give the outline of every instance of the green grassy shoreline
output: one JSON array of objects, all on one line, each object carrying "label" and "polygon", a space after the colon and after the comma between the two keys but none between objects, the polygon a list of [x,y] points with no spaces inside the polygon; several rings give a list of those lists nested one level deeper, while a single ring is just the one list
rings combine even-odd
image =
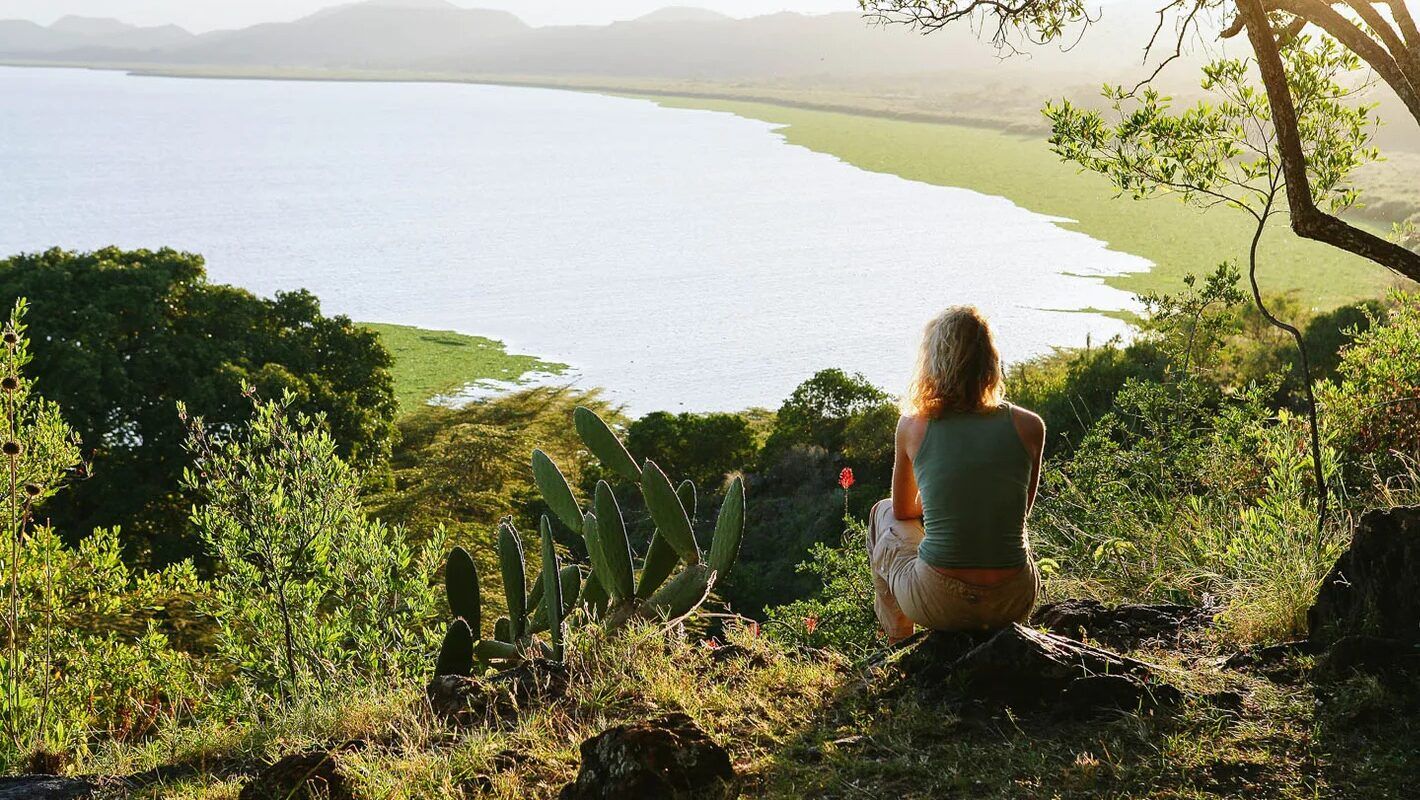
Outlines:
[{"label": "green grassy shoreline", "polygon": [[482,380],[516,382],[530,372],[562,373],[567,365],[544,361],[534,356],[508,353],[504,344],[496,340],[449,331],[431,330],[409,326],[379,323],[359,323],[377,333],[393,358],[392,373],[401,414],[412,412],[434,397],[453,392],[471,383]]}]

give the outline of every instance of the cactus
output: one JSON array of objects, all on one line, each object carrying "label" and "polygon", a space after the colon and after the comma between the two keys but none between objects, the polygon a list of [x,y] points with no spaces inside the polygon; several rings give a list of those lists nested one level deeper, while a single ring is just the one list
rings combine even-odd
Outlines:
[{"label": "cactus", "polygon": [[604,481],[598,481],[594,495],[594,506],[596,514],[596,528],[599,539],[598,550],[602,558],[602,563],[593,565],[600,575],[606,578],[604,584],[613,601],[623,601],[634,596],[634,578],[631,552],[620,508],[610,486]]},{"label": "cactus", "polygon": [[579,436],[598,460],[605,466],[625,479],[632,481],[640,481],[640,470],[635,461],[622,443],[601,418],[589,409],[579,406],[574,411],[574,424]]},{"label": "cactus", "polygon": [[[541,449],[533,452],[532,469],[535,482],[553,516],[539,519],[542,568],[530,591],[526,587],[527,574],[521,537],[508,519],[498,526],[498,559],[509,615],[495,620],[492,639],[479,639],[481,612],[477,573],[467,553],[458,547],[450,554],[446,571],[446,589],[455,621],[447,632],[436,669],[442,674],[469,674],[474,665],[514,662],[533,655],[560,660],[564,655],[564,630],[571,621],[602,624],[612,631],[636,619],[675,624],[700,608],[716,584],[727,578],[738,556],[744,532],[745,500],[743,480],[737,476],[728,485],[705,553],[699,547],[695,533],[698,499],[695,484],[685,480],[675,487],[656,463],[647,460],[639,467],[614,432],[594,412],[580,406],[573,415],[579,436],[610,473],[638,483],[655,528],[638,574],[620,505],[608,481],[597,481],[588,509],[582,509],[561,470]],[[583,535],[592,568],[588,574],[575,564],[560,565],[552,534],[552,518]]]},{"label": "cactus", "polygon": [[686,479],[679,484],[675,490],[676,495],[686,512],[693,526],[696,516],[697,504],[698,500],[696,487],[692,480]]},{"label": "cactus", "polygon": [[702,563],[689,566],[647,600],[643,607],[643,616],[671,623],[679,621],[703,603],[717,577],[712,568]]},{"label": "cactus", "polygon": [[652,536],[643,564],[639,583],[637,587],[636,598],[643,600],[648,599],[672,574],[678,562],[678,557],[675,551],[665,540],[658,529]]},{"label": "cactus", "polygon": [[541,604],[545,616],[548,621],[554,660],[561,661],[563,653],[563,611],[562,584],[559,566],[552,537],[550,520],[544,514],[540,521],[544,584],[544,591]]},{"label": "cactus", "polygon": [[743,479],[737,475],[731,482],[717,518],[708,558],[710,567],[717,575],[716,580],[722,581],[727,577],[737,558],[744,530],[745,506]]},{"label": "cactus", "polygon": [[438,657],[435,674],[436,677],[447,675],[467,676],[472,673],[475,647],[474,634],[464,618],[457,618],[447,629]]},{"label": "cactus", "polygon": [[516,530],[509,521],[505,521],[499,528],[498,550],[500,569],[510,621],[510,641],[516,642],[522,638],[526,629],[528,610],[524,561],[524,555],[521,540]]},{"label": "cactus", "polygon": [[463,547],[455,547],[446,559],[445,578],[446,596],[452,613],[455,618],[465,620],[476,638],[481,630],[481,605],[478,575],[475,565],[469,553]]},{"label": "cactus", "polygon": [[680,558],[688,564],[698,564],[701,559],[694,537],[689,517],[666,476],[654,462],[647,460],[642,470],[642,491],[649,512],[658,529]]},{"label": "cactus", "polygon": [[576,531],[580,529],[582,513],[570,486],[561,472],[550,458],[541,449],[534,449],[531,460],[534,482],[547,505],[560,520],[571,530]]}]

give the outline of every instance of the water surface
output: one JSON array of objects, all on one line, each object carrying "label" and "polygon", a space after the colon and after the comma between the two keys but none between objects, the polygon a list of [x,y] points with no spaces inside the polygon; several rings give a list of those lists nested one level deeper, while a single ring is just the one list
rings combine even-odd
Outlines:
[{"label": "water surface", "polygon": [[520,351],[571,364],[578,384],[604,387],[633,411],[734,409],[779,403],[803,378],[828,365],[860,372],[893,391],[904,382],[922,322],[946,304],[975,303],[990,315],[1008,361],[1125,331],[1118,320],[1060,309],[1128,307],[1128,296],[1089,277],[1146,268],[1149,264],[997,197],[872,173],[783,141],[770,124],[716,112],[664,108],[648,101],[553,90],[451,84],[196,80],[80,70],[0,68],[0,251],[168,246],[203,253],[213,280],[241,285],[263,295],[304,286],[319,295],[327,313],[491,336]]}]

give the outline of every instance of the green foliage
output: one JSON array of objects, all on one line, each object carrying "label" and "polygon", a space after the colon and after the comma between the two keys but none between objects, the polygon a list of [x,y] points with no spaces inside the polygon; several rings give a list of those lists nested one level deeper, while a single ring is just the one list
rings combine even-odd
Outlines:
[{"label": "green foliage", "polygon": [[890,395],[870,383],[861,375],[850,375],[838,369],[824,369],[800,384],[778,410],[773,431],[765,445],[765,455],[772,458],[795,446],[816,446],[835,453],[843,451],[849,426],[855,419],[872,410],[892,406]]},{"label": "green foliage", "polygon": [[766,632],[775,639],[796,646],[830,648],[858,658],[874,650],[882,643],[874,611],[874,587],[866,546],[866,530],[863,523],[852,517],[844,517],[845,530],[837,546],[817,542],[811,549],[808,559],[798,566],[800,571],[813,577],[820,587],[811,597],[770,608]]},{"label": "green foliage", "polygon": [[1366,467],[1374,485],[1366,487],[1387,496],[1400,491],[1415,492],[1414,479],[1420,466],[1420,343],[1420,294],[1393,293],[1390,308],[1369,318],[1369,325],[1357,330],[1353,342],[1341,351],[1335,383],[1322,389],[1322,402],[1334,422],[1340,445]]},{"label": "green foliage", "polygon": [[0,344],[0,402],[3,406],[5,482],[4,512],[9,545],[0,555],[7,586],[5,655],[0,674],[0,766],[10,772],[31,752],[83,752],[95,731],[120,741],[145,735],[162,722],[185,716],[207,696],[202,674],[189,657],[174,650],[171,637],[192,639],[192,632],[175,627],[180,611],[201,588],[189,564],[156,573],[134,575],[122,561],[117,530],[98,530],[75,549],[66,548],[50,526],[32,527],[30,523],[82,464],[77,437],[66,424],[57,405],[36,393],[26,372],[32,358],[24,321],[28,305],[17,300]]},{"label": "green foliage", "polygon": [[[1261,220],[1279,210],[1274,203],[1283,179],[1266,93],[1250,82],[1248,61],[1222,58],[1205,66],[1202,88],[1219,98],[1215,103],[1203,101],[1175,115],[1168,99],[1150,87],[1138,96],[1119,87],[1105,87],[1104,97],[1112,103],[1113,124],[1099,111],[1083,109],[1067,101],[1047,105],[1043,112],[1052,124],[1051,147],[1061,157],[1108,178],[1120,192],[1138,198],[1176,192],[1186,201],[1205,208],[1220,205],[1243,209]],[[1358,195],[1347,182],[1354,169],[1380,156],[1369,144],[1376,122],[1369,107],[1348,104],[1358,90],[1341,78],[1359,68],[1359,59],[1327,37],[1314,42],[1304,35],[1288,42],[1282,51],[1303,141],[1314,200],[1337,213],[1357,203]]]},{"label": "green foliage", "polygon": [[631,423],[627,429],[627,446],[662,466],[668,473],[680,475],[700,486],[718,488],[724,483],[726,476],[753,462],[757,448],[756,438],[746,419],[739,414],[721,413],[700,414],[652,412]]},{"label": "green foliage", "polygon": [[315,298],[307,292],[283,293],[268,301],[236,288],[208,283],[200,256],[164,249],[128,251],[109,248],[89,253],[52,250],[0,260],[0,302],[9,304],[22,295],[35,305],[30,321],[46,332],[33,342],[33,375],[64,411],[94,463],[93,475],[50,504],[46,515],[73,541],[95,527],[122,524],[129,549],[162,564],[197,554],[199,548],[186,526],[191,497],[176,491],[186,460],[184,427],[173,412],[179,400],[218,429],[240,425],[247,413],[239,393],[244,384],[253,384],[269,397],[291,392],[294,409],[324,414],[340,456],[377,471],[388,457],[395,411],[388,357],[375,335],[343,317],[324,317]]},{"label": "green foliage", "polygon": [[407,543],[401,530],[367,519],[359,500],[360,479],[338,453],[337,445],[320,420],[292,410],[289,395],[280,402],[260,400],[251,391],[252,417],[239,431],[224,436],[199,417],[191,417],[187,446],[195,462],[184,474],[184,485],[201,499],[190,516],[219,572],[205,610],[221,623],[215,655],[232,669],[241,687],[260,696],[273,692],[284,698],[337,677],[398,673],[421,661],[429,647],[437,540],[417,549]]}]

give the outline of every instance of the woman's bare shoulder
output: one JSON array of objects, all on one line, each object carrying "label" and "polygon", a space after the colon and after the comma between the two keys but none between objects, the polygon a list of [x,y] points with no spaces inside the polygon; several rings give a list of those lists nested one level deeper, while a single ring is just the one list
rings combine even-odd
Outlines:
[{"label": "woman's bare shoulder", "polygon": [[897,430],[899,434],[920,432],[926,428],[929,419],[925,415],[911,414],[904,414],[899,417],[897,426]]},{"label": "woman's bare shoulder", "polygon": [[1033,444],[1043,442],[1045,434],[1045,424],[1042,418],[1036,413],[1011,403],[1012,417],[1018,432],[1025,440]]}]

